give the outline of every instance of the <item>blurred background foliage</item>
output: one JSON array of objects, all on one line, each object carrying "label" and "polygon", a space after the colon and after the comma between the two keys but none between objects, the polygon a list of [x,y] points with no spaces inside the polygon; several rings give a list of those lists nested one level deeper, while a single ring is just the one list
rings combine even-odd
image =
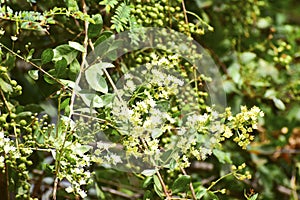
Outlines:
[{"label": "blurred background foliage", "polygon": [[[241,199],[244,193],[259,193],[259,199],[300,199],[300,156],[300,53],[299,49],[300,37],[300,2],[296,0],[287,0],[283,1],[269,0],[191,0],[185,2],[186,9],[198,15],[215,30],[200,34],[196,30],[192,35],[197,41],[209,51],[223,75],[228,104],[234,112],[238,112],[241,105],[251,106],[256,105],[264,111],[265,115],[260,122],[259,131],[255,141],[246,150],[242,150],[233,143],[229,142],[225,143],[224,151],[229,153],[234,163],[246,163],[254,178],[239,183],[231,177],[223,179],[215,188],[227,188],[227,193],[221,199]],[[14,21],[0,17],[0,32],[6,30],[0,39],[1,43],[27,57],[40,58],[43,51],[48,48],[54,48],[71,40],[83,41],[83,19],[56,14],[44,19],[37,19],[41,16],[36,16],[35,24],[28,24],[26,29],[19,30]],[[33,69],[31,65],[9,54],[3,53],[1,65],[9,67],[9,75],[23,87],[23,94],[14,98],[23,106],[34,104],[38,113],[43,108],[47,114],[53,114],[56,102],[50,101],[50,96],[60,88],[47,83],[44,79],[39,79],[34,83],[27,72]],[[211,157],[203,162],[194,162],[188,171],[192,174],[193,179],[200,180],[205,185],[221,175],[225,175],[228,166],[220,164],[216,157]],[[66,2],[62,1],[30,0],[2,0],[0,4],[7,5],[15,11],[29,11],[46,12],[56,7],[66,7]],[[111,171],[102,172],[100,168],[96,175],[96,179],[105,190],[109,190],[108,185],[115,184],[109,181],[110,177],[117,177],[120,185],[115,185],[116,190],[123,185],[128,184],[128,188],[124,187],[123,192],[131,193],[142,188],[130,188],[138,181],[133,177],[128,177],[119,172]],[[93,0],[87,0],[89,14],[101,14],[103,18],[103,30],[109,30],[111,17],[106,11],[104,6]],[[197,23],[197,17],[188,14],[188,20]],[[40,154],[32,158],[34,163],[40,162]],[[109,194],[106,199],[117,199],[115,195]],[[52,65],[45,65],[44,70],[50,70]],[[32,13],[26,13],[29,17],[33,17]],[[40,31],[33,31],[29,29],[40,29]],[[41,60],[32,60],[39,63]],[[94,35],[95,39],[100,35]]]}]

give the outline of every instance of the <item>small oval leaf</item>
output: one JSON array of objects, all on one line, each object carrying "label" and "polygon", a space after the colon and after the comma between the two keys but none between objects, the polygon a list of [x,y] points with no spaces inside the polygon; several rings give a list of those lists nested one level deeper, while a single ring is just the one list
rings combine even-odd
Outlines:
[{"label": "small oval leaf", "polygon": [[45,50],[44,50],[41,56],[42,64],[45,64],[51,61],[52,61],[53,57],[54,57],[54,53],[52,49],[47,49]]},{"label": "small oval leaf", "polygon": [[71,47],[81,52],[85,52],[85,48],[80,44],[77,42],[69,41],[68,43],[70,47]]}]

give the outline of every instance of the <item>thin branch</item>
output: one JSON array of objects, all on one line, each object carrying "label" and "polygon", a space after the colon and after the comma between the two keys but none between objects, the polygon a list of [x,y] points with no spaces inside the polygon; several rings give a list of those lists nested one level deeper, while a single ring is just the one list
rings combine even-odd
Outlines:
[{"label": "thin branch", "polygon": [[185,19],[185,23],[188,24],[187,9],[186,11],[184,0],[182,0],[182,6],[184,14]]},{"label": "thin branch", "polygon": [[170,196],[165,184],[159,171],[159,169],[156,173],[158,177],[163,189],[166,196],[166,198],[167,200],[171,200],[172,199],[171,196]]},{"label": "thin branch", "polygon": [[10,115],[11,111],[9,107],[8,103],[2,90],[3,89],[0,89],[0,93],[4,103],[7,108],[7,109]]},{"label": "thin branch", "polygon": [[[89,22],[86,20],[84,23],[84,33],[85,35],[83,45],[85,50],[82,54],[82,60],[80,68],[80,71],[78,75],[77,79],[75,83],[75,86],[80,84],[79,83],[81,78],[81,75],[84,70],[86,64],[86,60],[88,47],[88,30]],[[76,93],[75,89],[73,89],[72,92],[71,98],[70,109],[69,120],[70,120],[74,112],[74,105]],[[83,12],[85,14],[87,14],[86,5],[85,0],[81,0]]]},{"label": "thin branch", "polygon": [[[89,23],[86,19],[84,22],[84,32],[85,34],[83,46],[84,46],[85,50],[82,54],[82,60],[79,74],[75,83],[75,86],[79,84],[81,76],[82,71],[83,71],[86,64],[86,60],[88,43],[88,29]],[[67,133],[64,139],[64,140],[64,141],[59,151],[60,152],[55,155],[57,156],[56,161],[55,167],[56,171],[56,175],[54,183],[53,194],[53,200],[56,200],[56,195],[59,179],[58,180],[58,175],[60,171],[60,159],[62,155],[65,143],[68,137]],[[68,130],[70,125],[71,118],[74,112],[74,101],[75,103],[76,92],[75,88],[73,88],[71,98],[70,108],[69,121],[67,128],[65,129]],[[81,0],[83,13],[86,14],[87,14],[86,5],[85,0]]]},{"label": "thin branch", "polygon": [[[192,193],[193,200],[197,200],[196,195],[194,188],[192,184],[192,182],[190,182],[189,186]],[[180,167],[181,170],[184,175],[187,175],[186,170],[185,172],[184,168]]]},{"label": "thin branch", "polygon": [[65,84],[64,84],[58,79],[54,77],[43,69],[41,69],[43,68],[25,58],[20,55],[16,53],[12,50],[4,45],[5,44],[0,43],[0,47],[2,47],[8,51],[12,54],[19,58],[20,59],[30,64],[36,68],[40,71],[45,74],[58,83],[63,86],[65,86]]}]

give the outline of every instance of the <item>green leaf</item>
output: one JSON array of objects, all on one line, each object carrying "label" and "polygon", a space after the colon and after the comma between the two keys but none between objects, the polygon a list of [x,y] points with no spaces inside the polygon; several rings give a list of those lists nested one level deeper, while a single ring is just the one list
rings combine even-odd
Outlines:
[{"label": "green leaf", "polygon": [[100,188],[96,182],[95,184],[96,194],[99,200],[100,199],[105,199],[105,194],[104,193]]},{"label": "green leaf", "polygon": [[211,191],[208,191],[207,194],[209,199],[214,200],[219,200],[218,196]]},{"label": "green leaf", "polygon": [[98,39],[95,41],[94,46],[96,46],[103,42],[104,41],[108,38],[112,36],[113,34],[113,32],[109,31],[103,31]]},{"label": "green leaf", "polygon": [[65,45],[61,45],[57,47],[53,50],[54,54],[54,56],[52,60],[55,61],[62,60],[60,59],[65,58],[67,61],[68,66],[77,56],[78,52],[78,51],[68,45],[64,44]]},{"label": "green leaf", "polygon": [[270,27],[272,23],[272,19],[269,17],[265,17],[267,18],[259,18],[259,20],[257,22],[257,27],[261,29],[264,29]]},{"label": "green leaf", "polygon": [[17,114],[17,117],[21,118],[28,117],[32,115],[32,112],[28,111],[23,111],[25,112],[21,112]]},{"label": "green leaf", "polygon": [[109,105],[113,100],[115,96],[115,94],[111,94],[107,93],[109,94],[105,94],[101,96],[102,102],[103,102],[103,106]]},{"label": "green leaf", "polygon": [[[148,186],[149,184],[150,186],[151,181],[152,183],[153,177],[152,176],[148,176],[144,181],[142,186],[143,188],[147,188]],[[145,171],[145,170],[144,169],[144,171]],[[156,170],[155,169],[155,171],[156,171]]]},{"label": "green leaf", "polygon": [[240,56],[241,62],[245,64],[246,64],[255,59],[256,58],[256,54],[251,52],[243,52]]},{"label": "green leaf", "polygon": [[73,89],[77,87],[75,87],[75,82],[73,81],[63,79],[59,79],[59,81],[65,85],[67,87],[69,87]]},{"label": "green leaf", "polygon": [[93,93],[85,92],[86,91],[81,91],[80,90],[79,95],[83,101],[86,105],[92,108],[100,108],[105,106],[106,105],[102,98],[99,96]]},{"label": "green leaf", "polygon": [[93,106],[92,105],[93,97],[94,99],[95,95],[94,93],[90,93],[83,91],[81,91],[78,93],[84,103],[89,107]]},{"label": "green leaf", "polygon": [[[58,82],[56,81],[52,78],[46,74],[44,75],[44,79],[47,83],[52,84],[54,84]],[[56,72],[55,69],[52,69],[48,71],[48,75],[49,74],[53,76],[55,76]]]},{"label": "green leaf", "polygon": [[234,92],[240,94],[242,93],[237,89],[235,84],[231,81],[230,80],[226,80],[223,82],[223,86],[226,93],[230,93]]},{"label": "green leaf", "polygon": [[101,63],[97,63],[89,67],[90,68],[95,68],[93,69],[98,68],[98,72],[100,69],[102,73],[102,69],[113,68],[115,67],[113,64],[105,62],[99,62]]},{"label": "green leaf", "polygon": [[158,171],[155,169],[146,169],[142,171],[141,174],[145,175],[146,176],[151,177]]},{"label": "green leaf", "polygon": [[173,193],[175,194],[179,192],[186,191],[190,182],[191,179],[190,176],[186,175],[181,175],[183,176],[178,177],[174,182],[171,188]]},{"label": "green leaf", "polygon": [[98,63],[94,65],[93,65],[86,70],[85,73],[86,79],[91,88],[95,90],[103,93],[107,93],[108,91],[108,86],[105,79],[102,75],[103,74],[102,69],[105,68],[113,66],[112,64],[106,63]]},{"label": "green leaf", "polygon": [[158,128],[154,128],[153,130],[152,128],[151,137],[154,139],[160,137],[163,133],[164,131],[162,129]]},{"label": "green leaf", "polygon": [[80,71],[80,65],[77,59],[74,59],[70,64],[69,68],[70,70],[69,77],[71,80],[75,80],[77,77]]},{"label": "green leaf", "polygon": [[104,107],[104,103],[101,97],[97,95],[96,94],[92,100],[92,104],[91,104],[93,108],[99,108]]},{"label": "green leaf", "polygon": [[13,89],[11,85],[6,82],[1,78],[0,79],[0,85],[1,89],[5,92],[13,92]]},{"label": "green leaf", "polygon": [[51,61],[52,61],[53,57],[54,57],[54,53],[52,49],[47,49],[45,50],[44,50],[41,56],[42,64],[45,64]]},{"label": "green leaf", "polygon": [[36,51],[33,49],[31,49],[26,57],[26,61],[30,61],[28,60],[32,59],[33,53]]},{"label": "green leaf", "polygon": [[87,152],[93,148],[89,145],[79,145],[81,146],[77,147],[73,150],[74,152],[75,153],[80,156],[82,156]]},{"label": "green leaf", "polygon": [[56,62],[55,63],[55,67],[56,75],[57,77],[61,77],[66,74],[67,70],[67,60],[64,58],[62,58],[62,59]]},{"label": "green leaf", "polygon": [[157,188],[157,190],[158,188],[161,192],[162,190],[163,189],[158,177],[156,176],[158,175],[155,175],[153,176],[154,184]]},{"label": "green leaf", "polygon": [[285,110],[285,108],[286,108],[284,103],[279,99],[275,97],[272,99],[276,107],[281,110]]},{"label": "green leaf", "polygon": [[240,85],[242,81],[241,76],[239,70],[240,72],[240,68],[239,64],[235,63],[231,65],[228,69],[228,74],[230,75],[232,79],[236,84]]},{"label": "green leaf", "polygon": [[62,110],[66,108],[69,104],[70,102],[70,98],[66,98],[60,105],[60,109]]},{"label": "green leaf", "polygon": [[99,14],[95,14],[97,15],[93,15],[92,18],[95,22],[95,24],[89,24],[88,31],[88,37],[90,38],[97,37],[101,32],[101,31],[103,24],[102,16]]},{"label": "green leaf", "polygon": [[224,152],[218,149],[214,149],[213,152],[214,155],[216,156],[220,163],[227,163],[231,164],[232,162],[231,158],[229,157],[232,155],[228,152]]},{"label": "green leaf", "polygon": [[160,158],[163,163],[169,163],[170,159],[172,159],[172,155],[174,155],[174,151],[176,151],[174,149],[170,149],[164,152],[163,153]]},{"label": "green leaf", "polygon": [[143,198],[143,200],[152,199],[153,199],[153,193],[149,190],[148,190],[144,193]]},{"label": "green leaf", "polygon": [[39,76],[38,75],[39,70],[30,70],[29,69],[28,74],[33,80],[38,80]]},{"label": "green leaf", "polygon": [[158,177],[155,175],[153,176],[154,184],[154,190],[158,196],[162,199],[164,199],[163,197],[166,195],[163,193],[163,189]]},{"label": "green leaf", "polygon": [[273,89],[270,89],[266,90],[266,91],[264,95],[264,98],[273,99],[275,96],[276,98],[277,92]]},{"label": "green leaf", "polygon": [[67,6],[70,11],[79,11],[79,8],[76,1],[74,0],[66,0],[67,2]]},{"label": "green leaf", "polygon": [[200,186],[200,188],[198,192],[196,194],[196,198],[199,199],[200,199],[206,195],[207,191],[207,189],[202,186]]},{"label": "green leaf", "polygon": [[70,47],[71,47],[81,52],[85,52],[85,48],[80,44],[77,42],[69,41],[68,43]]},{"label": "green leaf", "polygon": [[258,198],[258,194],[259,193],[255,194],[249,198],[247,199],[250,200],[256,200]]}]

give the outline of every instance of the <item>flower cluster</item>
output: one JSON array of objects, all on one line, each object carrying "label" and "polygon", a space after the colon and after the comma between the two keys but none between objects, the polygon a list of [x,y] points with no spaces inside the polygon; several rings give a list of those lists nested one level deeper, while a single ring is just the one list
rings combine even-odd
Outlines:
[{"label": "flower cluster", "polygon": [[[119,133],[124,136],[122,143],[126,150],[126,156],[132,156],[136,158],[142,158],[143,162],[148,162],[153,166],[166,166],[171,160],[176,161],[175,169],[179,169],[179,167],[188,167],[192,158],[194,157],[199,160],[203,160],[212,154],[213,150],[222,146],[221,142],[232,137],[236,132],[237,136],[233,139],[244,149],[255,136],[249,134],[252,130],[257,128],[257,119],[262,113],[256,106],[249,110],[245,107],[242,107],[242,112],[233,117],[229,108],[228,108],[221,114],[208,107],[199,114],[199,110],[191,109],[185,109],[185,104],[189,104],[188,100],[195,100],[181,95],[182,88],[191,88],[187,85],[184,85],[186,77],[178,78],[172,70],[178,70],[177,63],[173,60],[178,60],[178,56],[174,55],[160,58],[154,54],[151,54],[152,61],[147,63],[139,74],[129,73],[124,76],[123,88],[119,89],[118,93],[122,96],[114,100],[111,111],[113,120]],[[169,154],[168,159],[163,159],[168,152]]]},{"label": "flower cluster", "polygon": [[[240,146],[244,149],[246,149],[247,145],[253,140],[254,140],[254,135],[251,135],[252,131],[258,128],[257,123],[258,117],[262,117],[265,115],[264,114],[259,108],[255,106],[248,110],[246,106],[241,106],[241,113],[238,113],[235,117],[231,116],[230,112],[231,111],[227,110],[227,119],[228,121],[227,126],[231,129],[236,133],[236,135],[233,140]],[[226,137],[234,135],[227,128],[228,132],[223,135]]]},{"label": "flower cluster", "polygon": [[234,165],[231,166],[231,169],[234,176],[239,180],[251,179],[252,177],[249,171],[246,170],[244,174],[240,173],[237,172],[241,171],[246,168],[246,165],[247,164],[243,163],[237,167]]},{"label": "flower cluster", "polygon": [[91,183],[92,179],[91,177],[91,173],[88,169],[92,161],[91,154],[87,153],[92,147],[88,145],[83,145],[76,142],[72,143],[70,142],[66,142],[63,152],[51,152],[55,159],[57,159],[56,153],[60,153],[60,172],[57,177],[62,181],[65,177],[71,185],[64,189],[69,193],[74,193],[78,194],[83,198],[87,197],[86,191],[83,190],[82,187]]}]

